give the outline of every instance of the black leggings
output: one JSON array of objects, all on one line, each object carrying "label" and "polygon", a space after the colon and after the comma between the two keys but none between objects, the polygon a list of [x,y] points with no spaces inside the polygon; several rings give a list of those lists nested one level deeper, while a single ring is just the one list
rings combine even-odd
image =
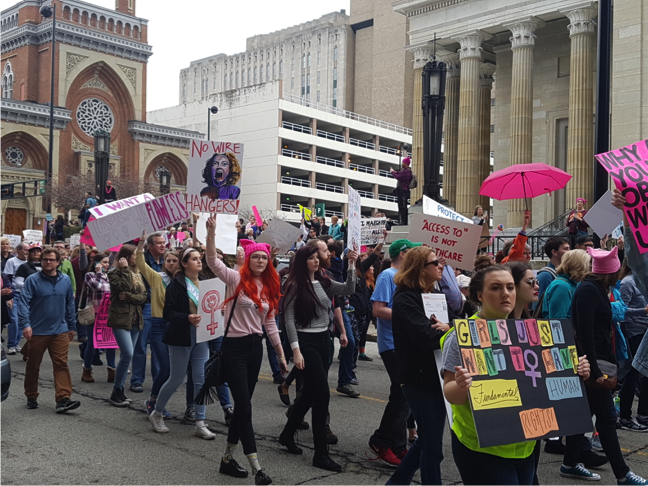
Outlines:
[{"label": "black leggings", "polygon": [[238,444],[240,438],[245,455],[257,452],[252,423],[252,408],[251,401],[258,378],[263,357],[262,336],[253,334],[243,337],[228,337],[223,340],[222,347],[222,356],[226,378],[234,403],[234,413],[228,431],[227,442],[231,444]]}]

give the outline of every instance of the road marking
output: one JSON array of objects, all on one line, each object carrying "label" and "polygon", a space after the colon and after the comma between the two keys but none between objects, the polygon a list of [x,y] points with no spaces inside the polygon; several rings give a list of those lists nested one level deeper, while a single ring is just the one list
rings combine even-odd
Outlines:
[{"label": "road marking", "polygon": [[631,453],[640,455],[644,456],[648,456],[648,452],[644,452],[638,451],[633,452],[632,450],[621,448],[621,451],[627,453]]}]

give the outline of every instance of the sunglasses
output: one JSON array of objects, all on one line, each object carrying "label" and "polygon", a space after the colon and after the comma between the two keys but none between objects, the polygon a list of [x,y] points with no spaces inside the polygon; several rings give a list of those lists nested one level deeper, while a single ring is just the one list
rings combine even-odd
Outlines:
[{"label": "sunglasses", "polygon": [[426,267],[429,265],[431,265],[438,266],[440,262],[437,258],[437,260],[430,262],[428,262],[423,266]]},{"label": "sunglasses", "polygon": [[539,286],[539,280],[537,279],[531,279],[526,281],[527,284],[532,287]]}]

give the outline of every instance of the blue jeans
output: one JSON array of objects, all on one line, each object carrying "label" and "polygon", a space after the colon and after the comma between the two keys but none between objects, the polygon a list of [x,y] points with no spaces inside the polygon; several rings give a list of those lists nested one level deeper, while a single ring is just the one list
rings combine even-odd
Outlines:
[{"label": "blue jeans", "polygon": [[340,359],[338,377],[338,386],[344,386],[350,384],[354,376],[353,373],[353,357],[355,349],[355,340],[349,317],[343,308],[342,314],[348,342],[346,347],[340,349]]},{"label": "blue jeans", "polygon": [[445,405],[441,389],[431,390],[417,388],[407,385],[403,385],[402,390],[408,402],[416,422],[418,437],[387,484],[410,485],[416,470],[421,469],[421,484],[429,485],[434,484],[441,485],[441,470],[440,465],[443,459],[443,436],[446,417]]},{"label": "blue jeans", "polygon": [[[222,385],[217,387],[217,393],[219,400],[221,406],[223,410],[226,410],[233,407],[232,406],[229,387],[227,383],[225,383]],[[222,345],[223,338],[222,336],[213,340],[209,341],[210,349],[211,352],[215,353],[219,351]]]},{"label": "blue jeans", "polygon": [[9,348],[18,346],[20,342],[22,335],[21,331],[18,324],[18,309],[19,293],[15,293],[12,310],[11,308],[10,313],[10,317],[11,321],[7,327],[7,336],[8,340],[7,345]]},{"label": "blue jeans", "polygon": [[132,360],[134,347],[140,332],[139,327],[135,327],[131,330],[125,329],[113,329],[113,333],[118,344],[120,352],[120,359],[116,369],[114,389],[123,389],[127,372]]},{"label": "blue jeans", "polygon": [[[151,304],[147,303],[142,307],[143,315],[143,320],[144,324],[134,348],[134,353],[132,363],[132,373],[130,382],[131,386],[136,385],[142,385],[145,380],[146,372],[147,350],[150,330],[152,325],[151,318]],[[158,365],[156,355],[152,353],[151,360],[151,375],[153,380],[158,371]]]},{"label": "blue jeans", "polygon": [[[171,370],[170,375],[168,380],[164,384],[160,390],[155,406],[156,411],[161,412],[164,410],[169,400],[184,380],[187,373],[187,366],[191,363],[194,390],[197,394],[204,382],[204,374],[205,364],[209,356],[209,342],[196,343],[196,328],[192,325],[190,329],[191,335],[191,347],[175,346],[168,346]],[[194,405],[196,420],[205,420],[206,405]]]},{"label": "blue jeans", "polygon": [[[82,328],[86,328],[88,338],[86,342],[86,347],[84,353],[84,368],[88,370],[92,368],[92,362],[95,354],[94,339],[94,323],[86,326],[80,326],[76,329]],[[111,368],[115,368],[115,361],[116,351],[113,347],[113,349],[106,349],[106,356],[107,366]]]}]

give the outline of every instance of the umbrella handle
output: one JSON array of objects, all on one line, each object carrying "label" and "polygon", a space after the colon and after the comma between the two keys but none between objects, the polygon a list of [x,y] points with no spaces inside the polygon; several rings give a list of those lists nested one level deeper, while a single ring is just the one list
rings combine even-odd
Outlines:
[{"label": "umbrella handle", "polygon": [[526,177],[524,172],[521,173],[524,194],[525,206],[525,210],[528,211],[528,204],[526,192],[525,177]]}]

